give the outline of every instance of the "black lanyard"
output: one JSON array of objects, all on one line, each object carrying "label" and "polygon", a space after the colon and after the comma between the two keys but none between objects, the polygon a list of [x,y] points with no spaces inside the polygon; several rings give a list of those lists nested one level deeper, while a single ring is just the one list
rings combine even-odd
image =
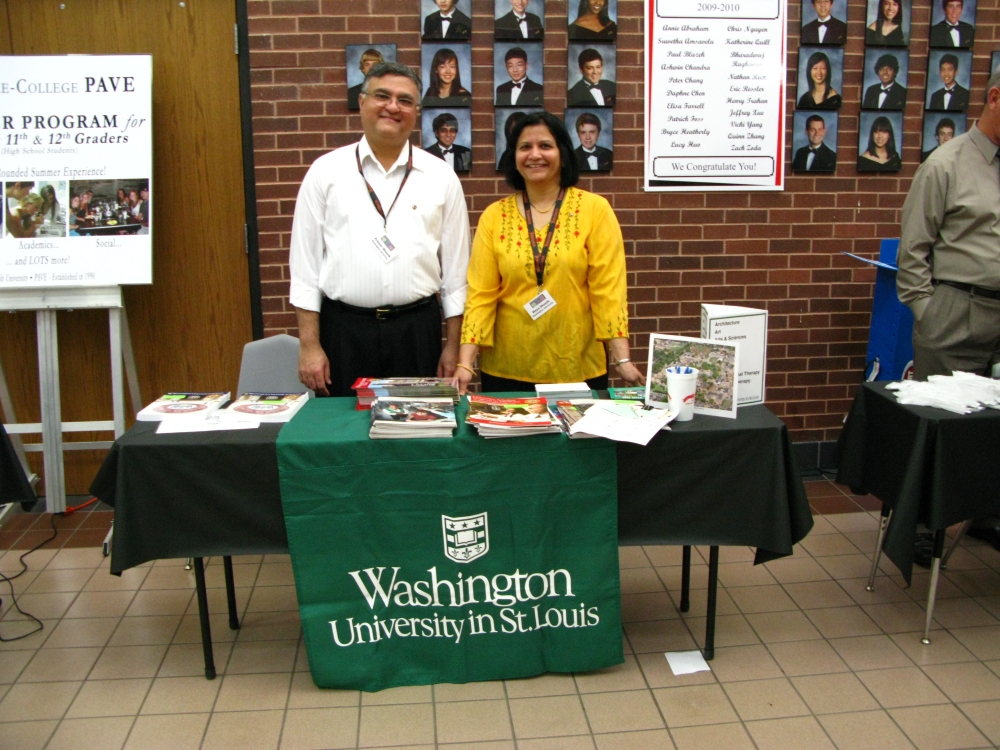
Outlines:
[{"label": "black lanyard", "polygon": [[529,237],[533,255],[537,286],[542,287],[548,251],[553,237],[560,208],[566,191],[561,189],[555,202],[544,245],[540,252],[537,242],[531,212],[530,202],[526,190],[523,194],[523,201],[527,222]]},{"label": "black lanyard", "polygon": [[388,215],[394,206],[412,170],[413,162],[413,154],[412,144],[409,144],[409,154],[405,174],[392,204],[391,204],[388,212],[384,212],[380,201],[374,190],[363,174],[360,156],[360,146],[356,146],[356,155],[358,171],[366,185],[371,200],[377,212],[383,219],[384,224],[386,224]]}]

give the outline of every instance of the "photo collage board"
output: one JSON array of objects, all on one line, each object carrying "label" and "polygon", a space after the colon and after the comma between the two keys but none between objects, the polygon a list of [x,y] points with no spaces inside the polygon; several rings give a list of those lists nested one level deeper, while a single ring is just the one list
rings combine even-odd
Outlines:
[{"label": "photo collage board", "polygon": [[[902,169],[903,110],[906,106],[909,81],[912,0],[868,0],[865,21],[865,52],[856,162],[858,172],[893,173]],[[793,127],[793,172],[835,173],[837,164],[837,140],[844,74],[844,46],[847,40],[847,0],[802,0],[802,23],[798,61],[798,95]],[[966,131],[977,0],[932,0],[921,155],[922,162],[935,148]]]},{"label": "photo collage board", "polygon": [[[423,149],[449,163],[456,172],[469,172],[473,166],[471,106],[472,102],[472,0],[419,0],[422,35],[420,73],[424,89],[422,93],[421,142]],[[617,26],[617,0],[570,0],[568,12],[567,103],[564,115],[580,172],[610,172],[613,166],[613,112],[616,100]],[[507,165],[507,140],[510,133],[529,113],[544,111],[544,42],[546,27],[545,0],[494,0],[493,38],[496,169],[502,173]],[[359,44],[346,46],[348,110],[360,110],[359,97],[364,77],[375,62],[396,60],[396,44]]]}]

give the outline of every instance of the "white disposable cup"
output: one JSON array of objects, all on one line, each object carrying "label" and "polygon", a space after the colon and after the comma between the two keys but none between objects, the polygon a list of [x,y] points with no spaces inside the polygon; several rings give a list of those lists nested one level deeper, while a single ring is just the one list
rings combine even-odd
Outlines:
[{"label": "white disposable cup", "polygon": [[668,399],[669,409],[677,413],[676,421],[688,421],[694,418],[694,405],[698,374],[698,370],[690,367],[680,366],[666,368]]}]

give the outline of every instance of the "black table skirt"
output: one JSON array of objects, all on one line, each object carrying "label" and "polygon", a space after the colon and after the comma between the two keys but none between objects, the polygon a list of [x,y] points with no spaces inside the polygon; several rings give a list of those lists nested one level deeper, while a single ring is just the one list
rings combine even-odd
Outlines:
[{"label": "black table skirt", "polygon": [[838,482],[870,492],[894,511],[883,546],[885,554],[897,565],[907,581],[911,578],[914,541],[918,524],[923,524],[932,530],[940,530],[962,521],[1000,513],[1000,463],[995,454],[1000,442],[1000,411],[987,410],[967,415],[960,415],[936,408],[901,405],[883,383],[866,383],[857,393],[840,438]]},{"label": "black table skirt", "polygon": [[17,502],[27,503],[35,500],[36,496],[25,474],[3,425],[0,425],[0,503]]},{"label": "black table skirt", "polygon": [[[784,424],[763,406],[741,407],[737,420],[700,416],[659,435],[646,447],[618,444],[619,536],[622,544],[654,544],[748,545],[758,547],[757,563],[792,553],[792,547],[812,528],[812,518]],[[154,559],[287,552],[287,542],[280,498],[275,443],[281,424],[263,424],[256,430],[155,435],[157,423],[139,422],[116,442],[90,488],[92,493],[116,509],[111,568],[116,573]],[[543,439],[564,440],[559,436],[547,436]]]}]

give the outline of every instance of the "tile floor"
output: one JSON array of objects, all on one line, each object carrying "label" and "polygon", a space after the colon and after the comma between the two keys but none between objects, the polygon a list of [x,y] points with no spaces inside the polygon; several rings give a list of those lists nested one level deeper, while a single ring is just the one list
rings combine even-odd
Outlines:
[{"label": "tile floor", "polygon": [[[45,630],[22,641],[0,643],[0,747],[20,750],[171,749],[441,748],[448,750],[530,750],[795,749],[988,748],[1000,744],[1000,552],[970,539],[957,551],[941,581],[932,646],[920,644],[928,575],[921,571],[907,590],[891,564],[885,563],[873,594],[863,588],[878,525],[872,498],[858,498],[828,480],[807,483],[817,524],[792,557],[753,568],[750,548],[722,548],[717,649],[711,672],[675,677],[662,652],[694,649],[703,639],[707,548],[695,555],[691,613],[677,612],[681,552],[672,546],[621,549],[625,658],[623,666],[598,672],[502,682],[391,689],[377,694],[316,690],[305,661],[290,565],[285,555],[234,560],[243,627],[237,634],[227,628],[220,558],[207,567],[219,679],[204,680],[192,576],[181,561],[160,561],[112,578],[97,546],[69,544],[79,531],[63,535],[61,547],[41,550],[28,557],[30,571],[15,582],[20,606],[44,619]],[[0,636],[10,638],[28,627],[1,582]],[[48,520],[28,519],[7,526],[6,548],[26,546]],[[17,550],[0,557],[0,571],[16,572]],[[92,518],[74,528],[100,528],[107,519]]]}]

